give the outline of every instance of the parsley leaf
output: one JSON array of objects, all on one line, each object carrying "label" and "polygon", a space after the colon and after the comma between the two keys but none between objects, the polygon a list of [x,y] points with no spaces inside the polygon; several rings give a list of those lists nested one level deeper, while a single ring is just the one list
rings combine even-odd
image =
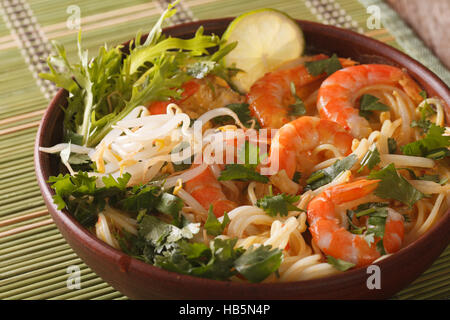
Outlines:
[{"label": "parsley leaf", "polygon": [[342,69],[342,66],[336,54],[334,54],[330,57],[331,58],[314,61],[305,62],[305,66],[310,74],[313,76],[317,76],[325,72],[328,76],[340,69]]},{"label": "parsley leaf", "polygon": [[262,245],[256,247],[252,246],[237,259],[234,264],[236,270],[248,280],[254,283],[262,281],[278,269],[282,261],[282,251],[277,248],[272,249],[271,245],[267,246]]},{"label": "parsley leaf", "polygon": [[407,180],[398,174],[394,164],[391,163],[385,167],[378,171],[372,171],[369,175],[368,179],[380,179],[378,186],[374,192],[374,194],[384,199],[394,199],[400,201],[405,204],[411,207],[417,201],[424,197],[424,194],[419,191],[412,186]]},{"label": "parsley leaf", "polygon": [[230,220],[227,213],[224,214],[223,222],[221,224],[220,222],[214,214],[212,208],[212,204],[209,208],[208,212],[208,216],[206,221],[204,225],[204,229],[206,230],[208,234],[213,236],[217,236],[223,233],[223,231],[230,221]]},{"label": "parsley leaf", "polygon": [[352,154],[341,160],[337,160],[333,165],[327,168],[313,172],[310,177],[306,180],[307,185],[305,189],[309,189],[314,190],[318,188],[331,182],[335,178],[342,172],[346,170],[350,170],[357,161],[357,156]]},{"label": "parsley leaf", "polygon": [[450,146],[450,136],[444,136],[445,128],[432,124],[431,125],[427,134],[423,139],[413,142],[401,147],[401,151],[406,155],[415,156],[426,157],[438,160],[450,155],[450,154],[447,148]]},{"label": "parsley leaf", "polygon": [[304,211],[292,204],[300,200],[300,196],[289,195],[284,193],[276,195],[269,194],[260,199],[258,199],[256,205],[264,210],[268,215],[273,217],[279,214],[281,216],[287,216],[289,211]]},{"label": "parsley leaf", "polygon": [[328,263],[338,270],[341,271],[345,271],[354,267],[356,265],[352,263],[347,261],[335,258],[329,255],[327,255],[327,263]]}]

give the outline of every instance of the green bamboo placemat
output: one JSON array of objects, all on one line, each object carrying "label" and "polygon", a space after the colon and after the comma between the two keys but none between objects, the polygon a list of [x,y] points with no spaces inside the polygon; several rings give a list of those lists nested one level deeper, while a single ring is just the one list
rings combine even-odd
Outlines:
[{"label": "green bamboo placemat", "polygon": [[[65,0],[3,0],[0,5],[4,23],[0,23],[0,138],[0,299],[127,299],[92,272],[72,250],[62,237],[47,212],[35,179],[33,164],[33,147],[38,124],[49,101],[57,89],[54,85],[38,78],[37,73],[47,70],[45,59],[52,51],[49,40],[56,39],[65,45],[68,51],[69,59],[75,56],[75,42],[77,30],[70,30],[72,14],[80,9],[83,46],[93,55],[99,46],[105,43],[115,45],[132,38],[139,29],[145,31],[156,21],[163,9],[167,7],[168,1],[116,0],[101,1],[79,0],[75,1]],[[320,22],[351,29],[377,39],[406,52],[426,65],[443,79],[446,83],[450,83],[450,73],[386,4],[379,0],[263,0],[253,1],[231,0],[183,0],[176,15],[169,22],[175,24],[188,21],[238,15],[245,11],[263,7],[273,7],[287,12],[296,18]],[[393,298],[397,299],[448,299],[450,295],[450,246],[438,260],[416,281]],[[369,29],[367,7],[376,5],[381,9],[382,26],[378,29]],[[81,289],[68,289],[67,284],[69,266],[78,266],[81,277]]]}]

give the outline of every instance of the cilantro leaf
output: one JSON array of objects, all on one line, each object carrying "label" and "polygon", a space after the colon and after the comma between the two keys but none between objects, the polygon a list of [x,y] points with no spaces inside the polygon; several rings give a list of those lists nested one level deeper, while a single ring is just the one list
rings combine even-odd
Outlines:
[{"label": "cilantro leaf", "polygon": [[365,167],[369,168],[370,170],[374,168],[380,161],[380,154],[378,150],[375,145],[374,143],[369,149],[365,155],[363,157],[360,163],[361,165],[360,170],[359,168],[358,173],[362,171]]},{"label": "cilantro leaf", "polygon": [[208,216],[206,221],[204,225],[204,229],[206,230],[208,234],[213,236],[217,236],[223,233],[223,231],[230,221],[230,220],[227,213],[224,214],[223,222],[221,224],[220,222],[214,214],[212,209],[212,205],[211,205],[208,211]]},{"label": "cilantro leaf", "polygon": [[388,141],[388,152],[391,154],[395,154],[397,150],[397,143],[395,139],[391,137],[389,137],[387,143]]},{"label": "cilantro leaf", "polygon": [[[249,105],[248,103],[234,103],[223,106],[233,111],[238,117],[242,124],[247,125],[248,123],[249,127],[252,121],[255,122],[255,129],[259,129],[260,128],[259,123],[256,118],[253,117],[250,112]],[[214,124],[219,125],[223,125],[231,122],[234,120],[229,116],[221,116],[213,119]]]},{"label": "cilantro leaf", "polygon": [[278,269],[282,261],[282,251],[277,248],[272,249],[271,245],[267,246],[262,245],[256,247],[253,245],[242,254],[234,263],[236,270],[248,280],[254,283],[259,282],[267,278],[272,273]]},{"label": "cilantro leaf", "polygon": [[256,205],[261,208],[270,216],[275,216],[279,214],[281,216],[287,216],[289,211],[304,211],[292,204],[300,200],[300,196],[289,195],[284,193],[276,195],[269,194],[260,199],[258,199]]},{"label": "cilantro leaf", "polygon": [[144,239],[149,245],[153,246],[156,253],[160,253],[164,250],[172,247],[174,243],[182,239],[191,239],[193,235],[199,232],[199,223],[189,223],[181,228],[179,228],[171,224],[166,223],[152,215],[145,215],[138,224],[138,233],[140,237]]},{"label": "cilantro leaf", "polygon": [[184,205],[183,200],[176,196],[172,194],[165,192],[163,192],[157,204],[154,208],[161,213],[169,215],[173,217],[173,224],[179,226],[181,223],[180,217],[180,213]]},{"label": "cilantro leaf", "polygon": [[380,179],[378,186],[374,192],[374,194],[384,199],[394,199],[400,201],[405,204],[411,207],[417,201],[424,197],[424,194],[419,191],[412,186],[407,180],[398,174],[394,164],[391,163],[378,171],[372,171],[369,175],[368,179]]},{"label": "cilantro leaf", "polygon": [[370,117],[372,115],[372,111],[387,111],[391,109],[386,105],[380,102],[379,103],[379,98],[369,94],[365,94],[361,96],[360,101],[360,107],[359,112],[360,116],[362,116],[366,118]]},{"label": "cilantro leaf", "polygon": [[350,269],[354,267],[356,265],[352,263],[347,261],[335,258],[329,255],[327,255],[327,263],[328,263],[338,270],[341,271],[345,271]]},{"label": "cilantro leaf", "polygon": [[314,61],[305,62],[305,66],[310,74],[313,76],[317,76],[325,72],[328,75],[330,75],[336,71],[343,68],[336,54],[333,54],[330,58]]},{"label": "cilantro leaf", "polygon": [[294,82],[290,82],[290,88],[292,96],[295,98],[295,102],[292,104],[288,106],[289,110],[289,115],[294,116],[301,116],[305,114],[306,112],[306,108],[304,102],[297,96]]},{"label": "cilantro leaf", "polygon": [[335,178],[342,172],[346,170],[350,170],[353,166],[356,163],[357,159],[356,155],[352,154],[341,160],[337,160],[333,165],[327,168],[313,172],[306,182],[307,184],[306,189],[314,190],[318,188],[331,182]]},{"label": "cilantro leaf", "polygon": [[154,209],[158,202],[159,198],[161,192],[160,187],[151,185],[143,185],[141,186],[135,186],[128,190],[125,196],[118,199],[114,199],[113,204],[117,203],[120,208],[126,211],[133,213],[138,213],[142,211],[149,213],[150,211]]},{"label": "cilantro leaf", "polygon": [[206,245],[199,243],[188,243],[181,241],[171,251],[167,251],[166,254],[159,254],[154,256],[154,265],[163,268],[170,271],[213,279],[222,280],[226,280],[237,273],[234,267],[234,263],[244,251],[240,248],[234,249],[237,239],[216,239],[211,242],[209,249]]},{"label": "cilantro leaf", "polygon": [[413,142],[401,147],[401,151],[406,155],[415,156],[426,157],[434,159],[441,159],[449,155],[448,149],[447,149],[450,145],[450,136],[444,136],[445,128],[432,124],[431,125],[427,134],[423,139]]},{"label": "cilantro leaf", "polygon": [[218,178],[219,181],[235,180],[242,181],[255,181],[264,183],[268,183],[269,179],[265,176],[261,175],[254,167],[250,167],[245,165],[237,164],[225,164],[225,170],[223,170]]},{"label": "cilantro leaf", "polygon": [[301,172],[297,171],[295,171],[292,179],[295,183],[299,183],[299,179],[300,180],[302,176]]}]

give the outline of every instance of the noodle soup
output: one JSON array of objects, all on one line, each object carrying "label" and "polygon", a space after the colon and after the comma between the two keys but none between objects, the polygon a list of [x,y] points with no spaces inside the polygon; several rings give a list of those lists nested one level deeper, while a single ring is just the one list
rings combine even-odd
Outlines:
[{"label": "noodle soup", "polygon": [[[59,154],[68,172],[49,179],[56,193],[54,200],[60,209],[65,208],[82,224],[109,245],[151,264],[171,271],[220,280],[252,282],[287,282],[317,278],[368,265],[396,252],[422,235],[434,225],[448,208],[448,139],[444,118],[444,103],[437,98],[428,97],[404,70],[384,65],[364,65],[346,58],[321,54],[292,60],[257,79],[245,95],[233,86],[236,69],[222,65],[222,59],[234,46],[198,32],[193,39],[196,52],[179,39],[174,41],[179,51],[165,51],[140,66],[137,61],[145,50],[168,40],[156,37],[131,51],[128,60],[114,59],[115,49],[111,49],[109,63],[116,64],[107,81],[96,70],[96,64],[106,63],[106,54],[90,63],[81,64],[76,83],[70,82],[66,89],[72,93],[64,122],[67,142],[39,151]],[[207,55],[205,49],[219,46],[219,54]]]}]

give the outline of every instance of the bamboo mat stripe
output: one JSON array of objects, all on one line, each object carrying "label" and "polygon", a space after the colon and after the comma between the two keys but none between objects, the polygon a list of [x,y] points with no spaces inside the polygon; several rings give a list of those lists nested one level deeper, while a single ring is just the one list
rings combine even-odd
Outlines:
[{"label": "bamboo mat stripe", "polygon": [[[83,47],[89,50],[90,56],[94,55],[101,44],[115,45],[130,39],[140,30],[146,32],[168,5],[170,0],[147,1],[141,0],[130,0],[125,3],[120,0],[99,1],[79,0],[75,3],[70,0],[3,0],[0,4],[1,15],[6,24],[0,24],[0,103],[0,299],[107,299],[120,300],[128,298],[101,280],[73,251],[63,238],[52,221],[45,207],[35,178],[33,164],[33,147],[38,125],[46,106],[56,91],[54,85],[38,78],[36,74],[48,70],[45,60],[53,50],[49,42],[56,39],[66,47],[69,60],[75,61],[76,53],[76,37],[78,30],[68,27],[71,14],[79,9]],[[169,19],[168,25],[198,20],[232,16],[261,7],[271,7],[287,12],[295,18],[315,21],[350,29],[374,38],[404,51],[428,66],[448,83],[449,73],[392,10],[380,0],[282,0],[275,2],[271,0],[246,1],[238,0],[182,0],[175,15]],[[420,278],[402,291],[395,295],[393,299],[450,299],[450,246]],[[370,5],[377,5],[387,14],[382,16],[383,23],[380,29],[370,29],[367,25],[368,14],[366,8]],[[66,282],[68,278],[67,267],[79,267],[81,279],[81,289],[69,289]]]}]

